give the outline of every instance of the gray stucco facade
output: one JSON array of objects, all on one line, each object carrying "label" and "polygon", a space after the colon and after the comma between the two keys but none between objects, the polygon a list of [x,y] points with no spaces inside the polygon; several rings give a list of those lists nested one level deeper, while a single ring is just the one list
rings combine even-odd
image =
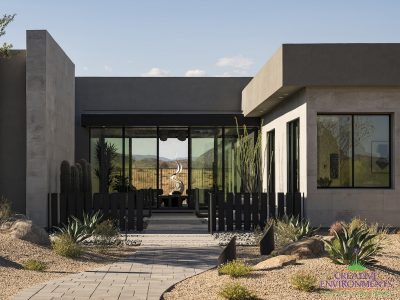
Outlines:
[{"label": "gray stucco facade", "polygon": [[[47,32],[41,31],[27,31],[27,50],[17,52],[9,59],[0,59],[0,139],[5,142],[0,145],[0,193],[11,200],[16,211],[27,215],[44,228],[47,224],[47,194],[59,191],[59,168],[62,160],[74,161],[83,158],[89,159],[89,130],[83,122],[84,118],[92,120],[101,115],[106,123],[96,122],[88,126],[114,126],[111,120],[120,126],[163,126],[162,122],[169,119],[172,125],[183,125],[173,120],[201,120],[201,124],[217,122],[219,118],[233,122],[233,116],[251,119],[258,124],[262,119],[262,135],[264,152],[267,147],[266,137],[268,132],[275,129],[275,192],[286,192],[288,187],[288,123],[294,120],[299,120],[299,191],[305,195],[304,215],[315,225],[328,226],[336,220],[347,220],[354,216],[393,226],[400,226],[400,164],[397,159],[400,155],[400,83],[400,44],[325,44],[283,45],[260,70],[254,78],[208,78],[75,77],[73,63]],[[322,188],[317,187],[318,173],[317,161],[318,144],[317,119],[319,114],[353,114],[357,113],[390,115],[391,129],[391,187],[369,189],[353,188]],[[151,122],[137,123],[136,119],[144,120],[151,118]],[[264,190],[268,190],[267,181],[264,176]],[[265,161],[265,176],[268,165]]]},{"label": "gray stucco facade", "polygon": [[26,66],[25,59],[26,55],[26,51],[12,51],[9,59],[6,58],[0,59],[0,163],[0,194],[12,201],[13,209],[19,213],[25,213],[26,199],[26,131],[26,93],[25,88]]},{"label": "gray stucco facade", "polygon": [[62,160],[74,161],[74,148],[75,138],[74,122],[75,108],[74,93],[75,78],[74,65],[49,34],[45,31],[27,31],[26,83],[26,177],[26,215],[43,227],[47,225],[48,193],[59,192],[59,169]]}]

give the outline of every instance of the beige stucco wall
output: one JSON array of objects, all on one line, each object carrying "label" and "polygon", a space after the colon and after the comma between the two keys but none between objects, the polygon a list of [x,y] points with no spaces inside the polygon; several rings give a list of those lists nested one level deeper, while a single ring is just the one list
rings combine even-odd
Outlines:
[{"label": "beige stucco wall", "polygon": [[264,153],[263,158],[264,162],[263,163],[264,168],[263,177],[263,189],[267,191],[267,172],[268,166],[265,161],[266,157],[265,153],[267,132],[274,129],[275,131],[275,188],[276,192],[287,192],[287,123],[288,123],[299,118],[300,134],[299,148],[300,162],[300,191],[306,195],[307,189],[307,134],[306,130],[307,126],[307,105],[305,101],[305,95],[303,91],[300,92],[295,94],[266,115],[263,118],[262,137]]},{"label": "beige stucco wall", "polygon": [[[334,220],[347,220],[354,216],[358,216],[372,222],[377,222],[392,226],[400,226],[400,164],[398,160],[400,156],[400,133],[400,88],[368,87],[337,88],[332,87],[326,88],[319,87],[317,88],[307,88],[305,95],[307,106],[307,135],[308,139],[307,148],[307,192],[306,207],[307,217],[316,225],[329,226]],[[392,113],[392,189],[317,189],[317,113]]]}]

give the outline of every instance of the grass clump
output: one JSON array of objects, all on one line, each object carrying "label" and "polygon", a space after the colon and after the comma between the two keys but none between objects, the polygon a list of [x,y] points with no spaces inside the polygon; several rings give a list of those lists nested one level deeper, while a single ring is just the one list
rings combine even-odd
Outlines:
[{"label": "grass clump", "polygon": [[40,272],[44,271],[47,267],[46,263],[44,263],[44,262],[32,259],[29,259],[31,260],[27,260],[23,265],[23,268],[26,270],[36,271]]},{"label": "grass clump", "polygon": [[218,274],[221,275],[229,275],[229,276],[234,278],[246,276],[250,274],[253,270],[253,267],[241,261],[237,260],[233,260],[233,261],[227,263],[220,266],[219,266],[218,270]]},{"label": "grass clump", "polygon": [[105,220],[97,225],[94,230],[93,234],[95,238],[96,243],[100,245],[110,245],[114,243],[116,239],[119,235],[119,229],[117,228],[112,220]]},{"label": "grass clump", "polygon": [[52,244],[52,248],[55,253],[61,256],[67,257],[70,258],[77,258],[81,256],[83,252],[81,248],[74,240],[70,235],[63,233],[58,235]]},{"label": "grass clump", "polygon": [[250,291],[245,287],[237,283],[231,283],[226,285],[220,290],[219,295],[225,299],[230,300],[257,300],[258,298]]},{"label": "grass clump", "polygon": [[316,290],[317,286],[317,280],[316,276],[307,273],[303,271],[300,271],[296,273],[291,277],[291,283],[294,288],[301,291],[310,292]]},{"label": "grass clump", "polygon": [[0,222],[4,221],[11,217],[13,213],[12,211],[11,202],[6,198],[2,196],[0,198]]}]

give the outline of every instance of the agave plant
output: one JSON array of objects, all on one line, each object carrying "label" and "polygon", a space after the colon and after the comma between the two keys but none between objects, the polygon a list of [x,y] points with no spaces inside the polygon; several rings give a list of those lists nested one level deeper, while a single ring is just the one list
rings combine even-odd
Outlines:
[{"label": "agave plant", "polygon": [[292,216],[291,217],[285,216],[276,222],[277,232],[282,232],[286,237],[288,239],[292,241],[297,241],[305,237],[313,236],[318,229],[315,229],[310,226],[310,222],[307,220]]},{"label": "agave plant", "polygon": [[99,211],[91,215],[83,213],[83,219],[82,221],[77,218],[73,216],[68,220],[68,224],[61,227],[56,227],[60,234],[65,234],[69,236],[75,243],[79,243],[83,241],[92,236],[94,232],[96,227],[102,219],[102,216]]},{"label": "agave plant", "polygon": [[342,230],[338,232],[334,231],[335,237],[332,241],[324,241],[330,258],[334,263],[346,265],[350,265],[354,263],[367,264],[373,264],[377,261],[374,258],[382,249],[379,242],[378,234],[374,234],[365,228],[350,228],[345,224],[343,224]]}]

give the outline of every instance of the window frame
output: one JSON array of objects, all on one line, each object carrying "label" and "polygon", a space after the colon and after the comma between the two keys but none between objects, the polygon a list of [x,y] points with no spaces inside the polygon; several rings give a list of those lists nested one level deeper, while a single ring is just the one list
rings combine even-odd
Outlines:
[{"label": "window frame", "polygon": [[[352,144],[352,160],[351,164],[352,168],[352,185],[345,187],[319,187],[317,181],[315,181],[317,188],[322,190],[327,189],[393,189],[393,177],[392,168],[393,170],[392,147],[393,138],[392,131],[392,113],[371,113],[373,112],[367,113],[336,113],[330,112],[328,113],[317,113],[317,119],[319,115],[320,116],[351,116],[351,126],[352,134],[351,132]],[[354,163],[355,161],[354,156],[355,152],[354,145],[354,116],[387,116],[389,119],[388,126],[389,124],[389,130],[388,134],[389,140],[389,184],[386,186],[355,186],[354,181]],[[318,126],[316,127],[317,133],[317,146],[318,144]],[[317,159],[317,167],[318,165],[318,155],[316,155]],[[317,178],[318,180],[318,173]]]}]

